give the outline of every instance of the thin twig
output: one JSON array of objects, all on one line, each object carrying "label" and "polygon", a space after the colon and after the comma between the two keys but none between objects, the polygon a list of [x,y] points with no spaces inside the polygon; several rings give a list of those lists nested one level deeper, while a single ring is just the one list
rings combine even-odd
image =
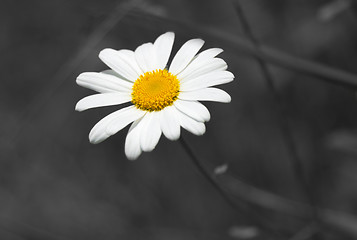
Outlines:
[{"label": "thin twig", "polygon": [[[183,29],[191,31],[209,39],[218,40],[225,43],[225,44],[238,52],[240,57],[244,55],[257,57],[272,64],[292,70],[301,73],[316,77],[331,83],[348,87],[357,88],[357,76],[346,71],[305,59],[292,56],[291,54],[280,51],[274,48],[262,45],[258,51],[251,43],[236,34],[224,31],[210,26],[206,26],[192,22],[174,19],[169,16],[159,15],[153,12],[146,12],[143,8],[138,11],[130,11],[131,24],[137,27],[143,27],[153,29],[156,23],[165,23],[166,29]],[[311,207],[307,204],[298,203],[262,189],[260,189],[231,177],[228,180],[225,173],[216,178],[220,180],[224,179],[220,185],[226,187],[231,183],[234,187],[229,187],[228,192],[239,197],[239,199],[259,207],[268,209],[295,217],[304,218],[309,218],[311,211]],[[329,227],[347,235],[357,238],[357,217],[347,213],[327,209],[319,208],[320,217],[321,221]],[[143,26],[143,22],[148,23]]]},{"label": "thin twig", "polygon": [[30,123],[39,113],[48,102],[51,97],[66,81],[71,75],[80,65],[86,58],[87,56],[104,38],[117,24],[117,23],[127,15],[127,13],[140,3],[143,0],[128,0],[130,1],[120,2],[108,16],[88,37],[86,42],[82,44],[76,53],[65,63],[60,67],[51,80],[50,84],[46,87],[46,91],[44,91],[37,95],[27,107],[22,115],[21,122],[19,125],[18,129],[15,130],[13,136],[15,142],[19,136],[26,126],[26,124]]},{"label": "thin twig", "polygon": [[179,26],[186,31],[188,29],[204,37],[222,41],[236,51],[238,51],[241,58],[243,53],[243,55],[253,56],[275,65],[300,73],[306,74],[328,82],[350,88],[357,89],[357,75],[349,72],[306,59],[300,58],[274,48],[262,45],[261,44],[258,50],[253,44],[236,34],[212,27],[182,20],[173,19],[167,16],[158,15],[151,12],[149,14],[142,9],[139,11],[132,11],[130,15],[133,25],[137,25],[139,27],[143,27],[143,22],[148,22],[149,24],[145,25],[145,28],[154,28],[156,22],[165,23],[167,28],[170,28]]},{"label": "thin twig", "polygon": [[[256,58],[264,78],[266,81],[268,89],[271,93],[274,98],[275,103],[279,109],[278,118],[282,133],[283,137],[291,157],[290,158],[292,162],[294,171],[297,179],[302,188],[305,193],[307,198],[310,202],[311,205],[315,205],[312,190],[309,185],[304,175],[304,171],[302,162],[298,155],[292,131],[289,123],[288,114],[286,109],[282,103],[283,103],[282,99],[279,93],[275,88],[273,78],[270,72],[266,63],[260,58]],[[255,46],[259,52],[260,48],[260,44],[253,34],[243,10],[239,0],[234,2],[236,11],[241,23],[244,32],[247,37]]]},{"label": "thin twig", "polygon": [[236,202],[232,201],[232,200],[225,190],[221,188],[220,184],[216,180],[212,174],[207,168],[196,156],[190,147],[181,135],[179,141],[186,152],[194,164],[201,173],[208,181],[219,193],[224,200],[234,209],[238,211],[242,212],[256,224],[263,229],[272,233],[277,237],[282,237],[281,233],[277,232],[268,220],[266,220],[263,216],[258,214],[251,208],[247,213],[246,210],[247,206],[242,207],[238,206]]},{"label": "thin twig", "polygon": [[[278,118],[280,128],[289,153],[295,175],[304,192],[306,197],[313,208],[312,215],[312,219],[317,222],[319,222],[318,212],[315,208],[316,204],[316,199],[315,201],[313,190],[310,186],[309,183],[304,175],[304,169],[302,161],[299,156],[297,151],[296,146],[293,135],[290,125],[287,111],[284,105],[281,97],[279,93],[275,87],[273,77],[270,72],[266,63],[260,58],[256,58],[262,73],[267,84],[268,89],[271,93],[274,98],[276,104],[279,109]],[[243,31],[246,36],[252,43],[259,52],[260,50],[260,43],[255,37],[251,29],[242,7],[240,0],[235,0],[234,3],[237,14],[242,26]],[[314,237],[317,239],[320,239],[320,237],[317,233]]]},{"label": "thin twig", "polygon": [[[224,174],[220,174],[215,178],[217,183],[221,186],[224,186],[225,191],[229,193],[232,196],[261,208],[272,210],[272,211],[293,217],[299,218],[305,220],[311,217],[311,213],[315,207],[307,204],[294,201],[265,190],[256,187],[239,179],[235,176],[231,175],[229,171]],[[353,237],[357,239],[357,217],[351,214],[347,213],[324,208],[317,208],[319,215],[319,220],[328,228]]]},{"label": "thin twig", "polygon": [[[316,210],[314,206],[294,201],[275,194],[271,192],[255,187],[229,174],[229,172],[215,176],[207,169],[212,169],[212,166],[208,166],[199,160],[182,136],[179,141],[197,168],[201,173],[214,187],[233,209],[240,211],[257,223],[261,227],[268,231],[272,231],[275,235],[276,232],[270,224],[266,225],[267,221],[263,222],[263,218],[255,213],[253,214],[252,209],[245,209],[237,205],[237,203],[232,200],[232,197],[248,203],[245,207],[253,205],[264,209],[268,209],[275,212],[302,219],[307,219],[311,217],[311,212]],[[348,213],[322,208],[318,208],[319,215],[319,220],[330,229],[345,235],[351,236],[357,239],[357,217]],[[312,223],[317,228],[319,225]]]},{"label": "thin twig", "polygon": [[216,181],[211,174],[207,171],[205,166],[200,162],[189,146],[183,138],[182,135],[179,140],[181,144],[195,165],[200,171],[203,175],[213,186],[221,195],[224,199],[230,205],[234,208],[236,207],[236,204],[231,200],[229,196],[227,196],[225,192]]}]

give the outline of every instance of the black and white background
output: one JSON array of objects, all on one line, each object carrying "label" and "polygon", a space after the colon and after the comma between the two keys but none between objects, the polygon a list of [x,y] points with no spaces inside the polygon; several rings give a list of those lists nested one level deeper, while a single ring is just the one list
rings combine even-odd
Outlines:
[{"label": "black and white background", "polygon": [[[290,239],[294,240],[317,239],[357,239],[357,8],[354,0],[128,0],[0,0],[0,240],[98,240],[139,239],[152,240]],[[124,152],[124,144],[127,128],[98,145],[89,144],[88,133],[94,124],[117,107],[109,107],[90,110],[80,113],[74,111],[74,106],[79,99],[94,92],[76,85],[75,79],[82,72],[103,70],[107,68],[98,58],[99,51],[108,47],[116,49],[134,49],[142,43],[154,41],[156,37],[167,31],[175,31],[174,54],[185,41],[199,37],[206,41],[204,48],[219,47],[225,50],[220,56],[228,63],[229,69],[236,77],[234,82],[221,86],[233,97],[230,104],[206,102],[212,116],[204,136],[197,137],[183,130],[184,139],[224,193],[217,190],[194,164],[180,142],[172,142],[163,137],[153,152],[142,154],[137,161],[127,161]],[[250,39],[237,7],[243,11],[245,20],[255,40]],[[264,72],[264,68],[268,70],[271,82]],[[223,196],[229,197],[233,204],[229,204]],[[229,170],[219,172],[227,165]]]}]

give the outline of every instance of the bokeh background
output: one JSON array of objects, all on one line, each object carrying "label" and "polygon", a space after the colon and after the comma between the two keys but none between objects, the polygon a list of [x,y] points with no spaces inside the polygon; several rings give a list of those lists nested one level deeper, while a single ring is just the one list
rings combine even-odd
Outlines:
[{"label": "bokeh background", "polygon": [[[145,0],[141,1],[97,0],[0,0],[0,64],[1,68],[0,107],[0,239],[62,240],[83,239],[153,239],[158,240],[193,239],[357,239],[357,106],[355,90],[357,83],[357,14],[354,1],[334,0],[240,0],[241,5],[254,35],[261,44],[292,57],[317,63],[349,73],[352,84],[342,84],[342,80],[323,71],[320,76],[301,70],[298,64],[285,68],[283,64],[267,62],[279,98],[272,92],[254,56],[256,52],[245,35],[233,1],[225,0]],[[154,152],[142,154],[136,162],[128,161],[124,154],[124,144],[127,128],[99,145],[89,144],[88,134],[92,126],[103,117],[119,107],[95,109],[80,113],[73,111],[77,100],[94,92],[75,85],[75,79],[83,71],[103,71],[106,67],[97,57],[100,50],[108,47],[116,49],[134,49],[142,43],[152,41],[165,31],[173,31],[177,34],[173,53],[186,41],[192,38],[203,38],[206,42],[204,48],[219,47],[225,50],[220,56],[228,63],[229,69],[236,77],[235,81],[222,87],[232,95],[231,104],[205,103],[212,115],[205,136],[197,137],[183,130],[183,136],[201,162],[214,174],[215,167],[228,166],[228,171],[213,176],[236,205],[232,207],[206,179],[193,163],[179,142],[172,142],[162,137]],[[297,156],[302,165],[307,186],[307,193],[299,180],[281,119],[288,123]],[[320,209],[316,221],[312,221],[314,209],[305,207],[312,203]]]}]

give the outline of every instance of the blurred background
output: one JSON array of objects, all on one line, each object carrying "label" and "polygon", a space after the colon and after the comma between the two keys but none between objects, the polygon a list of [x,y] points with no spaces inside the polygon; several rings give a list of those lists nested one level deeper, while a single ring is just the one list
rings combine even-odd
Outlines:
[{"label": "blurred background", "polygon": [[[257,53],[242,29],[242,22],[235,9],[237,1],[221,0],[141,0],[96,0],[0,0],[0,64],[1,68],[0,107],[0,239],[62,240],[83,239],[151,239],[155,240],[236,239],[357,239],[357,106],[355,89],[357,85],[357,14],[355,1],[341,0],[243,0],[239,1],[255,38],[279,60],[272,62],[265,60],[273,79],[275,92],[271,90],[255,57]],[[236,77],[235,81],[221,87],[232,95],[231,104],[205,103],[212,115],[205,136],[197,137],[183,130],[183,137],[204,164],[235,204],[233,208],[202,175],[179,142],[172,142],[163,137],[154,151],[142,154],[137,161],[128,161],[124,154],[124,144],[127,128],[98,145],[89,144],[88,134],[94,124],[119,106],[89,110],[81,113],[73,111],[76,101],[95,92],[75,85],[75,78],[84,71],[101,71],[108,68],[97,58],[99,51],[108,47],[116,49],[134,49],[140,44],[153,41],[165,31],[174,31],[176,35],[173,53],[186,41],[192,38],[203,38],[206,42],[204,48],[219,47],[225,50],[220,56],[228,63],[229,69]],[[294,159],[298,159],[302,166],[306,187],[299,178]],[[305,59],[311,70],[306,70],[297,59]],[[314,211],[310,204],[318,206],[317,221],[313,220]],[[314,63],[322,64],[327,67],[319,70]],[[351,84],[345,84],[343,78],[351,79]],[[288,131],[282,123],[288,123]],[[329,73],[339,69],[335,75]],[[290,138],[285,134],[290,131]]]}]

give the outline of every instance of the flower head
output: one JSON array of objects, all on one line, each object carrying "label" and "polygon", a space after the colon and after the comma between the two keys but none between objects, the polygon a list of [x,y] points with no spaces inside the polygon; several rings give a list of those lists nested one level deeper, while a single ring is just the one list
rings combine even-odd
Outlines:
[{"label": "flower head", "polygon": [[213,86],[230,82],[234,79],[234,75],[227,70],[227,65],[222,59],[215,57],[224,50],[217,48],[212,48],[198,53],[205,41],[199,39],[193,39],[186,42],[175,55],[168,69],[166,68],[171,52],[174,41],[174,33],[168,32],[158,37],[154,43],[146,43],[140,46],[134,51],[124,49],[122,50],[105,49],[100,52],[99,58],[112,69],[100,73],[94,72],[87,72],[80,74],[77,78],[77,84],[96,91],[100,94],[90,95],[80,100],[76,106],[77,112],[92,108],[115,105],[131,102],[132,105],[122,108],[106,116],[95,125],[90,132],[89,137],[91,143],[99,143],[121,130],[131,123],[125,144],[125,152],[128,159],[136,159],[144,151],[152,151],[158,143],[162,133],[170,140],[178,140],[181,127],[196,135],[202,135],[205,131],[204,123],[210,119],[210,113],[200,101],[230,102],[231,98],[225,91],[212,87]]}]

